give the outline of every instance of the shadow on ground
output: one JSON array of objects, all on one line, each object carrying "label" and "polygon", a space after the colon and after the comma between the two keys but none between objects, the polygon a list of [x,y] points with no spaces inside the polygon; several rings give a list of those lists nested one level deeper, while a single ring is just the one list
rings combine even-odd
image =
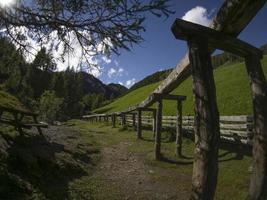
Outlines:
[{"label": "shadow on ground", "polygon": [[[78,136],[75,132],[67,133],[65,131],[53,130],[50,138],[50,139],[34,134],[26,134],[14,136],[11,136],[7,133],[0,132],[0,160],[1,164],[0,171],[0,199],[67,199],[69,194],[69,183],[72,181],[88,174],[88,166],[94,166],[93,154],[99,154],[99,150],[94,148],[90,148],[90,144],[85,144],[78,140]],[[57,134],[56,137],[51,136],[53,134]]]}]

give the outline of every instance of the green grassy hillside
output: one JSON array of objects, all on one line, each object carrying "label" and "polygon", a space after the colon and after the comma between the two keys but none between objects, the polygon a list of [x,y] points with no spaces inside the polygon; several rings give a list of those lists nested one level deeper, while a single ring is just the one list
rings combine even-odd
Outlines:
[{"label": "green grassy hillside", "polygon": [[0,90],[0,106],[6,107],[9,108],[21,110],[25,110],[25,111],[27,110],[23,105],[17,98],[10,94],[6,92]]},{"label": "green grassy hillside", "polygon": [[[217,99],[220,115],[231,115],[252,114],[251,95],[249,85],[249,81],[244,63],[243,63],[234,64],[221,67],[217,68],[214,72],[217,92]],[[145,99],[161,82],[158,82],[135,90],[111,103],[95,111],[100,113],[107,112],[113,112],[122,111],[126,109],[130,106],[135,105],[139,103]],[[193,113],[192,80],[190,76],[188,79],[184,81],[181,85],[172,92],[172,94],[186,95],[187,99],[184,103],[183,112],[187,115],[192,115]],[[164,101],[164,115],[175,115],[175,102],[171,101]],[[265,56],[262,61],[262,65],[266,76],[267,76],[267,56]]]}]

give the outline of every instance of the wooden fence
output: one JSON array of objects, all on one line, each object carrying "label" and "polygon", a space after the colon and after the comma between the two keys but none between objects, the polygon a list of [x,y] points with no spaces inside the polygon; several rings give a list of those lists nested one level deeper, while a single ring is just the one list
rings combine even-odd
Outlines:
[{"label": "wooden fence", "polygon": [[[243,144],[247,144],[251,145],[252,141],[253,133],[253,123],[252,116],[242,115],[240,116],[220,116],[220,127],[221,139],[238,143],[242,142]],[[194,124],[194,116],[184,116],[183,115],[182,120],[183,129],[187,131],[188,132],[193,134]],[[163,116],[162,119],[162,124],[163,128],[175,128],[176,126],[177,121],[177,117],[175,116]],[[142,116],[142,124],[144,125],[153,127],[153,117],[151,116]],[[126,115],[126,120],[127,124],[132,125],[133,125],[132,115]]]}]

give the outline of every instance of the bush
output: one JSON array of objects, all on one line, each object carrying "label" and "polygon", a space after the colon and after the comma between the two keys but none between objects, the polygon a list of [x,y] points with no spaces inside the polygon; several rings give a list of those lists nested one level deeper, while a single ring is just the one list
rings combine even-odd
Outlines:
[{"label": "bush", "polygon": [[52,123],[56,120],[60,120],[62,117],[63,110],[64,100],[63,98],[58,98],[55,93],[54,91],[46,91],[41,95],[40,102],[40,108],[39,106],[41,119],[49,123],[54,124]]}]

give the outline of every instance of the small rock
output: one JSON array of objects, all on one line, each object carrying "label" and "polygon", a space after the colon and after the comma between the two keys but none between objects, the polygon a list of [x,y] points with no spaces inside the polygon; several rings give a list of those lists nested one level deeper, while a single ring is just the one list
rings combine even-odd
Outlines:
[{"label": "small rock", "polygon": [[128,161],[128,158],[121,158],[118,160],[123,161]]},{"label": "small rock", "polygon": [[142,181],[139,181],[138,184],[142,184]]},{"label": "small rock", "polygon": [[149,170],[150,175],[151,174],[154,174],[154,171],[153,170]]}]

